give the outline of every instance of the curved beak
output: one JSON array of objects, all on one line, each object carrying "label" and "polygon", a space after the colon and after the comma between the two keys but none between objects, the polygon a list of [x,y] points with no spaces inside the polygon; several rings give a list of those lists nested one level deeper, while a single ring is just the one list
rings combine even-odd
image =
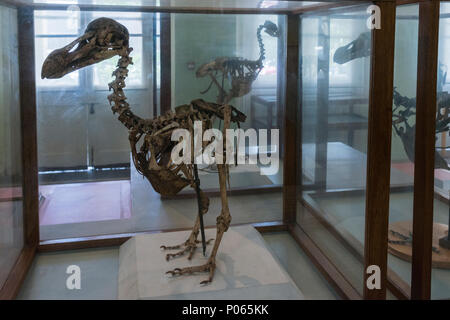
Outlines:
[{"label": "curved beak", "polygon": [[264,31],[269,35],[273,37],[279,37],[280,35],[280,33],[277,25],[274,23],[268,20],[266,22],[265,20],[264,26],[265,30]]},{"label": "curved beak", "polygon": [[342,64],[351,61],[355,59],[369,56],[371,51],[371,36],[370,32],[366,32],[359,35],[358,38],[344,46],[338,48],[335,52],[333,56],[333,60],[335,63]]},{"label": "curved beak", "polygon": [[[77,43],[79,47],[81,43],[87,39],[87,35],[83,35],[67,45],[59,49],[52,51],[45,60],[42,67],[41,74],[41,78],[55,79],[60,78],[67,74],[71,72],[79,69],[77,61],[81,59],[83,55],[81,50],[77,49],[74,51],[71,50],[77,45]],[[86,50],[82,51],[85,52]]]}]

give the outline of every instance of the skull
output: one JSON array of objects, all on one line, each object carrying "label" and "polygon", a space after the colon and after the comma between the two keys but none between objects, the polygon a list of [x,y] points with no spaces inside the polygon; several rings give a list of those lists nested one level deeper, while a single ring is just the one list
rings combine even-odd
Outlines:
[{"label": "skull", "polygon": [[265,28],[265,32],[269,35],[273,37],[278,37],[280,34],[279,30],[276,24],[268,20],[266,20],[263,26]]},{"label": "skull", "polygon": [[99,18],[88,24],[84,34],[62,48],[57,49],[50,53],[44,62],[41,74],[42,79],[47,78],[51,79],[60,78],[69,73],[90,65],[97,63],[110,58],[116,55],[126,55],[133,49],[129,47],[129,34],[127,28],[114,20],[107,18]]},{"label": "skull", "polygon": [[338,48],[335,52],[333,59],[335,63],[342,64],[351,61],[355,59],[369,56],[371,51],[371,32],[364,32],[359,35],[357,39],[344,46]]}]

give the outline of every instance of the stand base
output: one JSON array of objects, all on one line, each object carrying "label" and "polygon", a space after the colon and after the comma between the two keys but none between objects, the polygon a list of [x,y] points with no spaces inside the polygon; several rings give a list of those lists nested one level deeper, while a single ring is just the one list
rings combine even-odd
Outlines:
[{"label": "stand base", "polygon": [[449,240],[448,236],[449,235],[445,236],[444,237],[439,239],[439,245],[444,248],[446,249],[450,249],[450,238]]},{"label": "stand base", "polygon": [[[253,226],[233,226],[225,233],[216,258],[216,271],[212,283],[205,285],[198,284],[207,277],[207,273],[202,273],[173,277],[164,273],[177,268],[204,264],[208,258],[203,257],[200,246],[190,262],[185,256],[165,261],[165,254],[169,251],[161,251],[160,246],[181,243],[189,236],[190,231],[171,232],[140,235],[132,238],[120,247],[119,264],[118,299],[204,299],[208,300],[219,299],[230,299],[234,300],[249,299],[303,299],[303,295],[280,265],[266,245],[264,240]],[[216,229],[205,229],[207,239],[216,237]],[[209,255],[213,245],[208,245],[206,254]]]},{"label": "stand base", "polygon": [[[448,226],[440,223],[433,223],[433,238],[432,243],[435,248],[439,250],[439,252],[432,252],[432,267],[446,269],[450,269],[450,250],[446,246],[442,246],[441,243],[442,238],[447,238],[448,232]],[[398,244],[388,243],[388,251],[395,256],[403,260],[410,261],[412,260],[412,243],[404,244]],[[412,232],[412,220],[407,221],[402,221],[390,224],[388,229],[408,237]],[[401,237],[396,236],[389,232],[388,240],[401,241]]]}]

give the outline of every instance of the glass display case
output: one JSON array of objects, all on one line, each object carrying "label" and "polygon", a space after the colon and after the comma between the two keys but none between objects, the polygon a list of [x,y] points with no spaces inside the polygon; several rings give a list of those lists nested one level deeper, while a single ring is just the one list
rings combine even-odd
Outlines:
[{"label": "glass display case", "polygon": [[24,224],[22,213],[23,204],[22,183],[21,128],[19,86],[18,44],[17,13],[16,9],[0,5],[0,67],[0,152],[0,287],[5,286],[10,272],[13,268],[24,246],[23,230]]},{"label": "glass display case", "polygon": [[[447,154],[448,111],[447,39],[450,5],[444,1],[272,1],[250,0],[240,1],[146,0],[106,1],[84,0],[0,0],[0,47],[1,51],[0,118],[0,298],[14,298],[37,250],[41,252],[120,245],[135,235],[190,229],[196,221],[201,200],[192,184],[173,194],[159,192],[143,175],[136,163],[150,161],[150,153],[137,159],[133,145],[145,150],[145,143],[131,140],[136,123],[123,127],[128,112],[111,113],[111,100],[125,101],[116,95],[123,87],[131,110],[147,125],[157,116],[162,122],[194,100],[201,99],[221,106],[230,105],[246,116],[237,128],[236,150],[242,152],[243,164],[229,166],[226,187],[232,226],[251,223],[259,232],[288,231],[342,298],[354,299],[419,298],[448,298],[450,284],[445,260],[449,215],[449,198]],[[117,54],[96,63],[81,59],[58,77],[43,69],[44,61],[59,48],[70,55],[86,46],[64,47],[87,33],[98,18],[110,18],[127,28],[133,64],[128,65],[126,84],[113,81],[123,61]],[[204,216],[205,227],[214,227],[222,206],[220,168],[213,164],[198,164],[200,186],[209,200],[209,213]],[[226,121],[219,118],[212,121],[213,128],[222,129]],[[438,113],[427,106],[437,104]],[[375,274],[379,280],[372,283]]]}]

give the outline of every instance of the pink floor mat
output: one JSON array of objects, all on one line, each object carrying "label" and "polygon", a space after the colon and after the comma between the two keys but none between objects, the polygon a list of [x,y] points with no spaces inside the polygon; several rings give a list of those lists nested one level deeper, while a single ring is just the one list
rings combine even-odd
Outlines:
[{"label": "pink floor mat", "polygon": [[[414,176],[414,163],[408,162],[404,163],[396,163],[392,164],[392,167],[412,176]],[[435,172],[435,178],[444,181],[450,180],[450,171],[442,169],[436,169]]]},{"label": "pink floor mat", "polygon": [[3,201],[21,200],[22,196],[22,188],[20,187],[4,187],[0,188],[0,202]]},{"label": "pink floor mat", "polygon": [[127,219],[131,217],[131,206],[130,181],[126,180],[122,181],[95,182],[85,183],[44,185],[39,188],[41,194],[46,198],[40,206],[39,214],[40,218],[40,225],[48,225],[87,222],[108,220]]}]

